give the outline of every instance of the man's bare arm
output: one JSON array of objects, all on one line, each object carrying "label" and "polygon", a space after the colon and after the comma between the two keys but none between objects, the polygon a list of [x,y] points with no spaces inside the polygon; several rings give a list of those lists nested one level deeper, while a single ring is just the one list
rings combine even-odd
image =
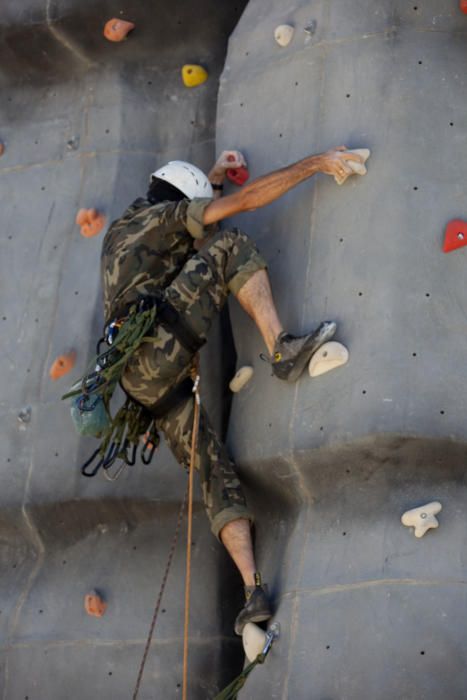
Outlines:
[{"label": "man's bare arm", "polygon": [[203,224],[208,225],[239,213],[256,209],[272,202],[303,181],[311,177],[318,172],[331,175],[351,175],[352,171],[346,161],[351,160],[362,162],[361,158],[353,153],[347,153],[344,147],[339,147],[322,154],[310,156],[296,163],[258,178],[246,185],[235,194],[226,196],[212,202],[204,211]]}]

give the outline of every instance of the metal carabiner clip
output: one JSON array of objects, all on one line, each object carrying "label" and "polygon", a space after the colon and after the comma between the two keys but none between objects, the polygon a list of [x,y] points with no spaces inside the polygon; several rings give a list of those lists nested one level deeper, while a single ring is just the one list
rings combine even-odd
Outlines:
[{"label": "metal carabiner clip", "polygon": [[104,458],[102,457],[92,471],[88,472],[87,469],[92,463],[95,459],[99,453],[100,447],[95,450],[95,451],[87,461],[82,465],[81,470],[81,474],[86,477],[91,477],[95,476],[101,467],[103,466]]}]

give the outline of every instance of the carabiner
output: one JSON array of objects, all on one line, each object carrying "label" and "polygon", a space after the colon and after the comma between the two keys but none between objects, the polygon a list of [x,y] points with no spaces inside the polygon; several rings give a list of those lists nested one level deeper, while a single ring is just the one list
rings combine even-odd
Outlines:
[{"label": "carabiner", "polygon": [[91,465],[91,464],[99,453],[100,447],[95,450],[95,451],[89,459],[82,465],[81,470],[81,474],[86,477],[91,477],[95,476],[103,464],[104,458],[102,457],[97,464],[94,469],[90,472],[87,471],[87,467]]}]

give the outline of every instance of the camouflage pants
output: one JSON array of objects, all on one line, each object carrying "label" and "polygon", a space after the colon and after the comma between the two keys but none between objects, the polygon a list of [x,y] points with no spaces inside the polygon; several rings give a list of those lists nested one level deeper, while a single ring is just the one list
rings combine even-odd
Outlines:
[{"label": "camouflage pants", "polygon": [[[214,317],[224,305],[230,292],[236,294],[254,273],[265,268],[266,264],[251,240],[242,231],[234,230],[220,232],[198,253],[189,259],[178,276],[166,290],[166,297],[182,316],[184,320],[199,337],[206,339]],[[149,408],[166,395],[176,385],[189,375],[193,357],[171,333],[156,324],[152,337],[141,345],[129,361],[123,376],[122,384],[128,394]],[[214,533],[217,537],[225,525],[238,518],[254,519],[248,509],[233,462],[229,459],[226,449],[211,426],[206,413],[202,409],[196,464],[200,476],[205,507]],[[162,418],[156,422],[178,462],[183,465],[189,464],[193,418],[193,399],[190,397],[179,404]]]}]

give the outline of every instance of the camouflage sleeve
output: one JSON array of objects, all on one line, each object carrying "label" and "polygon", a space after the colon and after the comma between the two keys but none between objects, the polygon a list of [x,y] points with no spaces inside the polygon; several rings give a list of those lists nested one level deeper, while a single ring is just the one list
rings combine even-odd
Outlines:
[{"label": "camouflage sleeve", "polygon": [[185,199],[178,202],[173,202],[153,205],[144,211],[144,217],[142,223],[146,234],[150,236],[153,230],[159,238],[165,234],[178,232],[184,229],[194,238],[201,239],[205,238],[208,234],[203,224],[203,216],[205,208],[213,201],[209,198],[196,198],[192,200]]}]

